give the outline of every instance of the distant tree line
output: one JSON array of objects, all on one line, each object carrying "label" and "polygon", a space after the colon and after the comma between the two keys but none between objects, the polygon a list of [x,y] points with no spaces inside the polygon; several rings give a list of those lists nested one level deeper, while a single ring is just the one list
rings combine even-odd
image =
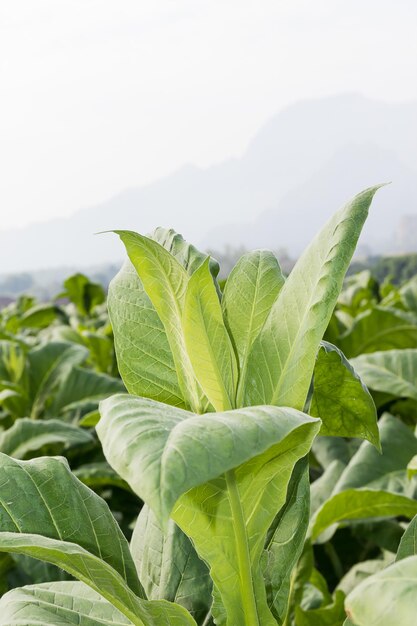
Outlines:
[{"label": "distant tree line", "polygon": [[399,285],[417,275],[417,253],[401,255],[383,257],[370,257],[363,261],[357,262],[353,262],[349,270],[349,274],[353,274],[368,268],[376,280],[381,283],[387,280],[394,284]]},{"label": "distant tree line", "polygon": [[[54,296],[60,289],[66,277],[72,273],[69,268],[58,268],[42,272],[25,272],[0,276],[0,296],[14,299],[21,294],[30,294],[41,300],[47,300]],[[387,280],[397,285],[401,284],[417,274],[417,253],[386,257],[376,256],[371,256],[363,260],[352,262],[348,274],[352,275],[368,268],[376,280],[381,283]],[[221,271],[219,279],[225,280],[233,267],[240,257],[248,251],[243,246],[237,247],[228,246],[221,251],[217,250],[207,251],[220,263]],[[112,277],[117,273],[119,266],[114,264],[105,264],[93,268],[87,269],[86,273],[92,281],[101,284],[106,290]],[[289,256],[285,248],[275,251],[284,273],[288,275],[296,261]]]}]

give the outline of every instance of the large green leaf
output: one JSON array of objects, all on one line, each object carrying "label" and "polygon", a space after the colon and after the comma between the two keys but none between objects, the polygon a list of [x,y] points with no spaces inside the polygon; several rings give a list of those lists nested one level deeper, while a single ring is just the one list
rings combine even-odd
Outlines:
[{"label": "large green leaf", "polygon": [[17,383],[21,380],[25,370],[26,358],[26,349],[21,344],[16,341],[0,340],[0,379],[2,379]]},{"label": "large green leaf", "polygon": [[[208,257],[208,255],[200,251],[194,246],[186,241],[181,235],[172,229],[167,229],[159,227],[150,235],[152,239],[157,242],[171,253],[185,269],[189,275],[192,275]],[[214,279],[216,278],[220,269],[218,262],[210,256],[209,263],[210,271]]]},{"label": "large green leaf", "polygon": [[338,348],[326,342],[322,342],[314,370],[314,389],[309,413],[322,419],[321,434],[329,436],[356,437],[367,439],[378,448],[379,444],[379,436],[376,410],[372,397],[353,368]]},{"label": "large green leaf", "polygon": [[164,328],[132,264],[128,260],[110,284],[108,296],[109,314],[113,327],[115,346],[119,370],[126,388],[130,393],[160,401],[176,406],[186,406],[178,382],[174,361]]},{"label": "large green leaf", "polygon": [[356,317],[359,313],[376,304],[378,296],[378,284],[371,274],[370,270],[365,270],[349,277],[346,281],[346,287],[339,296],[338,301],[338,310],[345,312],[352,317]]},{"label": "large green leaf", "polygon": [[345,606],[351,621],[357,626],[392,626],[396,624],[403,626],[415,626],[416,622],[417,569],[417,556],[411,556],[388,567],[384,570],[368,578],[355,588],[353,592],[346,599]]},{"label": "large green leaf", "polygon": [[97,332],[92,332],[84,329],[81,336],[83,342],[89,350],[90,354],[90,360],[97,370],[106,374],[111,374],[114,370],[114,364],[115,358],[113,338],[111,336],[103,335]]},{"label": "large green leaf", "polygon": [[269,530],[265,547],[266,551],[265,558],[264,575],[269,606],[278,623],[282,623],[287,611],[290,598],[291,577],[302,552],[308,527],[310,499],[309,488],[308,463],[307,458],[303,458],[296,464],[288,488],[286,502],[274,520]]},{"label": "large green leaf", "polygon": [[[148,296],[136,271],[131,262],[127,261],[109,286],[108,305],[114,333],[115,345],[120,373],[129,392],[136,395],[147,397],[176,406],[185,407],[184,395],[179,386],[173,357],[164,326]],[[207,257],[172,230],[157,228],[152,235],[152,238],[174,256],[187,273],[191,274]],[[214,278],[219,270],[218,264],[210,258],[210,268]]]},{"label": "large green leaf", "polygon": [[313,372],[317,350],[330,319],[361,230],[377,187],[359,193],[348,205],[333,216],[299,259],[280,292],[260,333],[254,343],[249,356],[246,392],[244,404],[249,405],[268,404],[290,406],[303,410]]},{"label": "large green leaf", "polygon": [[43,626],[47,625],[62,626],[72,625],[81,626],[131,626],[132,622],[101,596],[86,585],[79,582],[55,582],[14,589],[0,599],[0,626]]},{"label": "large green leaf", "polygon": [[189,280],[186,292],[182,322],[186,346],[192,366],[198,381],[208,399],[217,411],[229,410],[235,407],[235,396],[237,385],[238,370],[232,344],[223,320],[221,307],[209,267],[208,258],[194,273]]},{"label": "large green leaf", "polygon": [[66,410],[72,406],[83,402],[96,403],[112,394],[125,391],[125,388],[121,380],[102,373],[98,373],[93,371],[78,367],[74,367],[66,378],[64,384],[56,392],[48,412],[58,415],[61,411]]},{"label": "large green leaf", "polygon": [[1,530],[0,535],[0,551],[22,554],[46,561],[63,569],[98,592],[138,626],[162,626],[196,624],[180,606],[163,602],[152,603],[141,599],[143,593],[127,543],[105,502],[76,479],[71,473],[66,463],[56,458],[41,458],[34,461],[18,461],[0,454],[0,479],[2,486],[0,505]]},{"label": "large green leaf", "polygon": [[43,457],[29,461],[22,461],[0,454],[0,484],[2,485],[0,503],[1,532],[18,533],[43,535],[48,538],[79,545],[93,555],[102,558],[118,572],[135,591],[140,590],[135,567],[130,554],[128,545],[105,502],[74,477],[64,459]]},{"label": "large green leaf", "polygon": [[98,489],[105,487],[117,487],[131,493],[130,488],[124,480],[113,470],[108,463],[104,461],[105,462],[95,462],[83,465],[80,466],[73,470],[74,475],[83,483],[95,491]]},{"label": "large green leaf", "polygon": [[367,578],[386,568],[387,566],[392,564],[394,559],[393,554],[389,552],[385,552],[380,558],[367,560],[356,563],[352,567],[343,577],[339,582],[337,588],[342,590],[347,595],[363,581]]},{"label": "large green leaf", "polygon": [[[412,497],[414,487],[407,478],[407,463],[416,451],[417,441],[412,431],[398,420],[385,413],[379,423],[380,429],[382,453],[379,453],[369,442],[363,442],[346,466],[336,460],[330,464],[320,479],[313,483],[311,490],[312,496],[312,514],[320,514],[320,507],[332,512],[337,515],[345,509],[349,518],[355,519],[354,511],[349,509],[357,496],[347,496],[345,501],[340,497],[341,493],[348,491],[352,494],[360,494],[363,489],[372,490],[372,498],[369,503],[370,507],[368,513],[361,513],[360,517],[373,517],[372,510],[372,499],[385,492]],[[335,530],[335,526],[331,524],[320,540],[329,539]],[[367,503],[361,501],[360,507]]]},{"label": "large green leaf", "polygon": [[374,390],[391,394],[395,396],[411,398],[417,401],[417,349],[402,349],[400,350],[390,350],[361,355],[352,360],[352,364],[365,382],[367,386]]},{"label": "large green leaf", "polygon": [[348,358],[356,357],[361,354],[394,349],[401,349],[414,348],[417,344],[417,316],[395,309],[384,308],[377,306],[357,317],[351,328],[340,338],[338,345]]},{"label": "large green leaf", "polygon": [[186,350],[184,336],[182,330],[182,317],[184,305],[185,294],[189,278],[187,272],[177,259],[161,245],[151,239],[131,231],[114,231],[119,235],[125,246],[129,257],[164,327],[171,350],[181,391],[189,406],[199,412],[202,408],[202,395],[198,385]]},{"label": "large green leaf", "polygon": [[32,401],[31,418],[37,418],[41,412],[45,410],[46,404],[51,395],[56,389],[66,378],[74,366],[79,365],[88,357],[88,350],[80,345],[61,342],[51,342],[33,349],[28,353],[30,384],[30,394]]},{"label": "large green leaf", "polygon": [[132,535],[131,546],[131,552],[137,568],[140,580],[149,599],[165,599],[182,605],[191,613],[198,623],[202,622],[209,612],[212,600],[212,585],[207,566],[198,557],[190,540],[171,519],[168,525],[168,530],[165,534],[155,515],[148,506],[144,505],[140,513]]},{"label": "large green leaf", "polygon": [[79,545],[66,541],[60,541],[36,534],[8,532],[1,532],[0,537],[0,550],[11,553],[15,552],[44,560],[63,569],[98,592],[137,626],[195,626],[195,622],[187,612],[181,606],[163,601],[146,601],[134,593],[120,574],[104,560],[87,551]]},{"label": "large green leaf", "polygon": [[344,608],[344,593],[338,589],[335,593],[335,597],[332,603],[320,608],[308,610],[304,610],[299,606],[296,607],[295,618],[295,622],[296,626],[342,626],[344,622],[346,615]]},{"label": "large green leaf", "polygon": [[102,402],[100,406],[102,417],[96,429],[109,462],[153,510],[166,528],[169,514],[192,540],[201,558],[209,564],[213,581],[218,590],[216,594],[215,617],[218,624],[244,624],[256,611],[263,625],[276,625],[267,606],[261,562],[267,532],[276,514],[285,503],[287,487],[296,461],[307,453],[320,425],[319,421],[292,409],[273,407],[255,407],[201,416],[143,399],[120,395]]},{"label": "large green leaf", "polygon": [[68,321],[68,317],[63,308],[56,305],[43,303],[34,306],[24,313],[20,320],[20,326],[26,328],[45,328],[49,326],[55,321],[59,320],[63,323]]},{"label": "large green leaf", "polygon": [[411,521],[406,529],[400,542],[396,558],[397,561],[405,558],[409,556],[417,555],[417,514]]},{"label": "large green leaf", "polygon": [[335,495],[321,506],[311,520],[310,533],[313,540],[317,540],[324,531],[331,528],[335,529],[339,523],[356,521],[371,518],[377,518],[401,516],[411,518],[417,514],[417,502],[405,496],[380,490],[362,489],[348,489]]},{"label": "large green leaf", "polygon": [[325,469],[336,460],[341,462],[345,465],[347,465],[352,455],[352,452],[350,444],[345,438],[337,437],[330,437],[318,436],[313,445],[313,452],[315,457],[321,466]]},{"label": "large green leaf", "polygon": [[103,287],[99,284],[91,282],[86,276],[80,273],[77,273],[65,279],[64,284],[65,291],[59,296],[69,298],[74,304],[78,310],[83,315],[89,315],[94,308],[105,301],[105,293]]},{"label": "large green leaf", "polygon": [[346,466],[344,462],[335,459],[327,466],[321,476],[311,484],[310,494],[311,496],[311,514],[314,514],[331,496],[339,479],[343,472]]},{"label": "large green leaf", "polygon": [[237,405],[240,406],[246,383],[246,371],[248,354],[268,315],[271,307],[275,301],[284,283],[284,278],[277,260],[274,254],[267,250],[258,250],[244,254],[239,260],[228,277],[222,300],[225,322],[229,330],[239,360],[240,372],[237,399]]},{"label": "large green leaf", "polygon": [[407,309],[417,314],[417,276],[414,276],[400,288],[399,292],[403,303]]},{"label": "large green leaf", "polygon": [[352,458],[335,486],[334,493],[348,489],[361,488],[376,489],[398,493],[407,493],[409,483],[407,477],[407,465],[413,456],[417,454],[417,439],[412,431],[399,420],[385,413],[379,421],[382,453],[381,454],[367,442],[363,443]]},{"label": "large green leaf", "polygon": [[71,424],[67,424],[58,420],[48,420],[36,421],[26,418],[22,418],[17,420],[11,428],[4,432],[0,433],[0,451],[8,455],[18,459],[24,459],[46,446],[53,446],[53,451],[56,455],[63,450],[67,450],[75,446],[84,446],[95,442],[92,436],[89,432]]}]

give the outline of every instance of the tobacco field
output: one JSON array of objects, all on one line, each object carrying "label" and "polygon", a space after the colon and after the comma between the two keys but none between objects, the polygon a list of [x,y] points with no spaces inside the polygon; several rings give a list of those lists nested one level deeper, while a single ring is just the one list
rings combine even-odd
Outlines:
[{"label": "tobacco field", "polygon": [[118,236],[127,261],[112,281],[108,293],[80,273],[68,278],[56,300],[44,304],[23,296],[0,312],[0,625],[159,626],[413,626],[417,625],[417,276],[399,286],[386,281],[379,284],[368,270],[345,278],[374,194],[385,190],[373,188],[359,194],[324,225],[286,278],[272,252],[260,249],[243,255],[225,281],[217,281],[219,265],[172,230],[158,229],[148,237],[126,230],[102,236]]}]

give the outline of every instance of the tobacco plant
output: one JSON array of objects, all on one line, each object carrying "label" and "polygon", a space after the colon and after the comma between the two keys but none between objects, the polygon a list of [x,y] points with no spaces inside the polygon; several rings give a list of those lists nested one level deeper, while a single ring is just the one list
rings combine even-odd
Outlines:
[{"label": "tobacco plant", "polygon": [[[6,594],[0,602],[0,625],[49,624],[168,626],[202,625],[241,626],[290,626],[294,618],[302,560],[310,541],[333,529],[343,517],[338,508],[318,508],[310,523],[308,455],[317,434],[363,438],[380,447],[375,408],[367,390],[342,353],[323,339],[376,187],[357,195],[347,206],[333,216],[303,254],[286,280],[273,253],[262,250],[244,255],[230,274],[222,294],[217,281],[218,265],[171,230],[157,229],[150,238],[130,231],[116,231],[125,246],[129,259],[110,286],[108,302],[120,372],[128,394],[118,394],[102,402],[97,432],[108,462],[145,503],[138,517],[130,548],[104,501],[77,480],[63,460],[49,457],[24,462],[0,455],[0,550],[27,555],[58,565],[78,580],[24,587]],[[415,501],[406,498],[385,503],[382,516],[398,511],[411,517],[417,512]],[[354,596],[349,605],[355,624],[358,600]]]}]

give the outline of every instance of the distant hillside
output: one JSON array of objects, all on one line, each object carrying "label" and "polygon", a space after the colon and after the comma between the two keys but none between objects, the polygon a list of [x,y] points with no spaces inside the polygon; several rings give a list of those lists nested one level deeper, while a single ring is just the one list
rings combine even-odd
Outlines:
[{"label": "distant hillside", "polygon": [[377,252],[396,252],[399,248],[395,233],[401,231],[399,224],[404,215],[417,215],[417,103],[391,104],[370,100],[357,95],[343,95],[335,97],[300,102],[280,112],[261,129],[251,142],[242,158],[230,160],[205,169],[189,166],[149,185],[127,190],[99,205],[81,210],[69,218],[36,224],[26,228],[0,233],[0,273],[70,265],[82,267],[117,261],[124,253],[114,234],[93,236],[95,232],[117,228],[128,228],[146,232],[158,225],[172,226],[189,239],[207,248],[222,249],[227,243],[233,246],[286,248],[290,255],[296,255],[331,213],[358,191],[379,182],[392,181],[392,185],[379,193],[373,206],[371,218],[361,241]]}]

